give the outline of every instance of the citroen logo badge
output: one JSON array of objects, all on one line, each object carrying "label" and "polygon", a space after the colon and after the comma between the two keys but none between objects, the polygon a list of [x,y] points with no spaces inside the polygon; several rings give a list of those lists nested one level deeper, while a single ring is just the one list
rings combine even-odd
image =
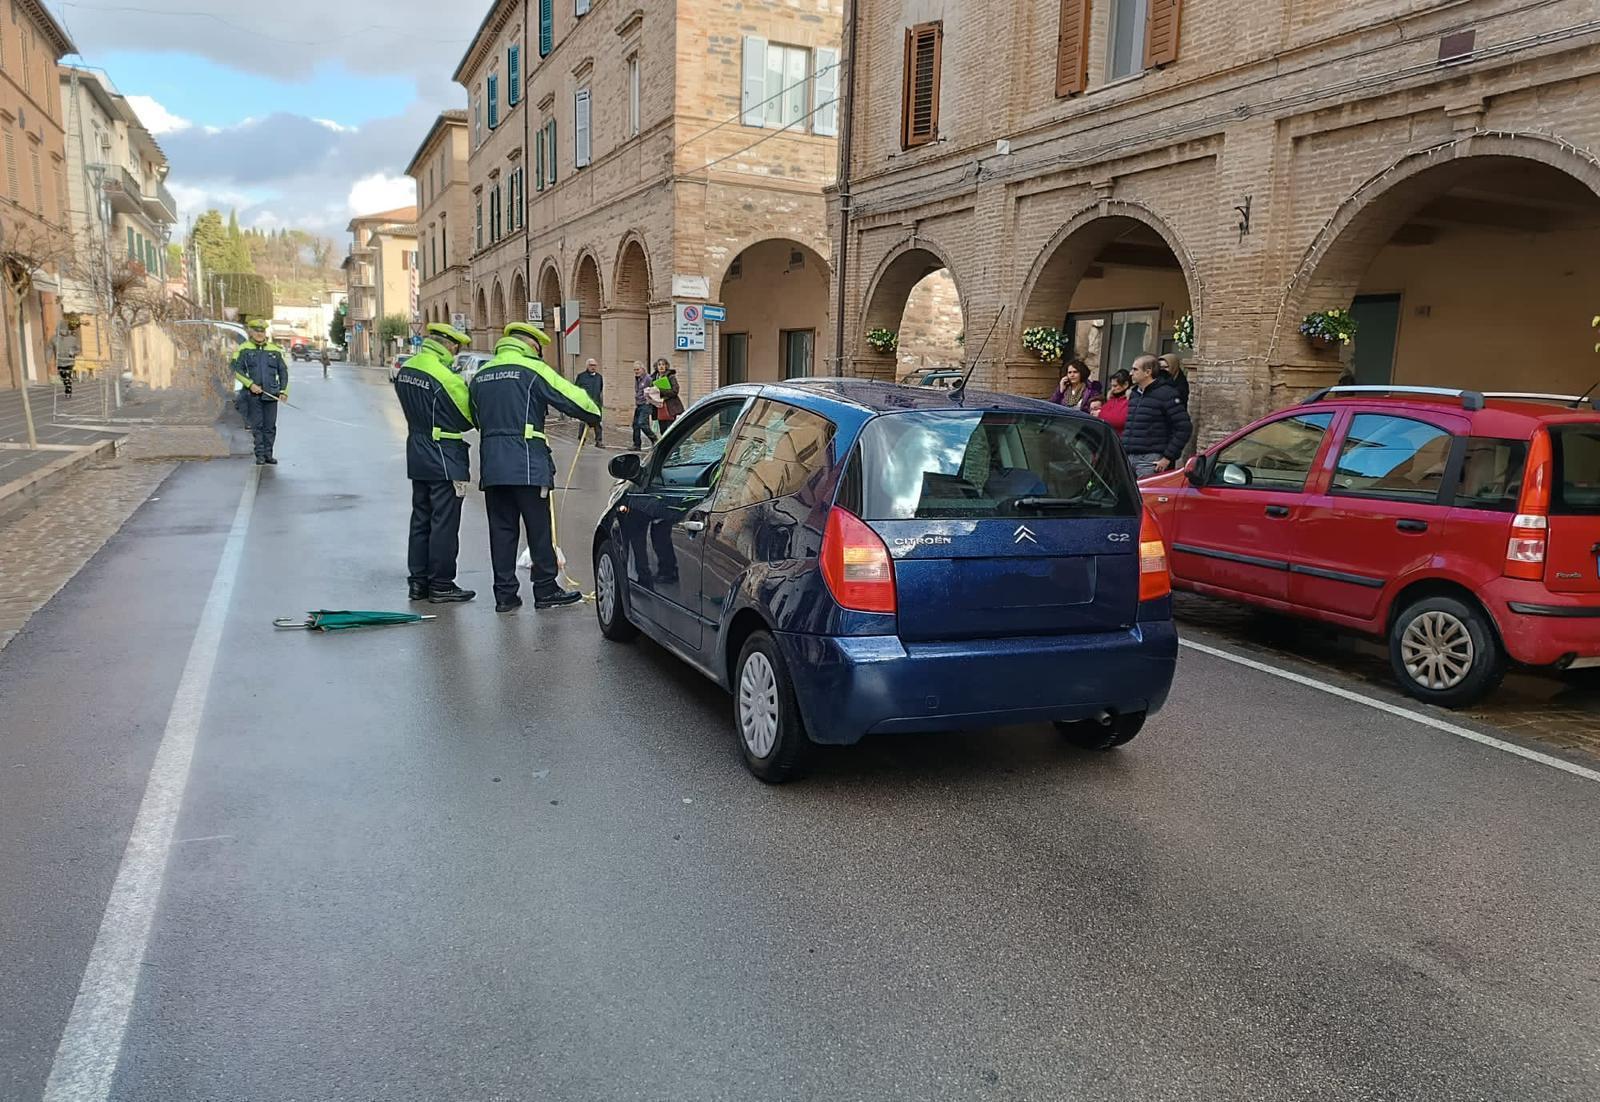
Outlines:
[{"label": "citroen logo badge", "polygon": [[1024,524],[1018,527],[1014,534],[1014,543],[1019,544],[1025,542],[1037,544],[1037,540],[1033,531]]}]

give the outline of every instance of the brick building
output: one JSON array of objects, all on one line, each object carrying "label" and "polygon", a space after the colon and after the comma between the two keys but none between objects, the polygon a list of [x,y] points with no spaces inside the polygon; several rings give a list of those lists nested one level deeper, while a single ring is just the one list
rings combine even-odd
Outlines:
[{"label": "brick building", "polygon": [[[1029,326],[1055,327],[1102,373],[1145,351],[1172,350],[1181,318],[1194,318],[1193,407],[1207,439],[1349,371],[1360,381],[1582,392],[1600,375],[1589,323],[1600,300],[1600,18],[1586,0],[1267,0],[859,0],[848,178],[830,194],[830,230],[848,249],[834,314],[847,371],[886,377],[897,366],[865,345],[869,328],[901,328],[906,304],[930,273],[956,287],[970,353],[994,330],[977,370],[980,380],[1024,393],[1047,394],[1059,365],[1041,363],[1022,343]],[[1349,307],[1360,324],[1353,345],[1322,350],[1299,333],[1307,313]]]},{"label": "brick building", "polygon": [[346,319],[346,341],[351,359],[361,363],[380,363],[395,349],[383,347],[378,328],[384,316],[402,315],[409,324],[417,302],[418,284],[413,278],[417,245],[416,206],[359,216],[351,220],[347,227],[352,236],[351,250],[343,264],[347,277],[348,311]]},{"label": "brick building", "polygon": [[469,193],[467,112],[449,109],[438,116],[406,170],[416,183],[419,212],[417,216],[419,296],[419,309],[425,322],[449,322],[454,314],[470,316],[468,277],[472,252],[471,231],[472,202]]},{"label": "brick building", "polygon": [[21,303],[22,357],[18,363],[18,304],[8,291],[4,311],[8,331],[0,341],[0,388],[15,388],[23,377],[39,383],[48,373],[44,344],[61,317],[61,261],[70,255],[67,231],[69,201],[66,188],[65,141],[58,60],[76,49],[61,26],[38,0],[17,0],[8,19],[0,19],[0,136],[3,140],[4,176],[0,178],[0,235],[6,249],[46,259]]},{"label": "brick building", "polygon": [[[724,381],[816,373],[825,341],[830,268],[823,191],[837,168],[839,45],[843,0],[820,0],[803,8],[776,0],[533,0],[531,4],[497,3],[455,75],[468,91],[473,132],[472,183],[487,228],[472,267],[475,324],[493,327],[533,305],[549,325],[578,323],[577,333],[561,339],[556,361],[569,376],[580,357],[600,360],[612,396],[631,395],[631,363],[663,356],[675,360],[691,400]],[[728,320],[709,332],[705,353],[675,352],[674,302],[722,303]],[[612,416],[625,419],[632,400],[610,400]]]}]

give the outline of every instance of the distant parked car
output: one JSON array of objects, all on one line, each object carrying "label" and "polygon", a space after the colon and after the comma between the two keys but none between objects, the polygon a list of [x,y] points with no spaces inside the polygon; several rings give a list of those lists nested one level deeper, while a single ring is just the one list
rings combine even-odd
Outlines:
[{"label": "distant parked car", "polygon": [[344,348],[337,346],[329,346],[327,350],[330,362],[344,362],[346,357]]},{"label": "distant parked car", "polygon": [[1495,689],[1509,663],[1572,670],[1600,666],[1600,410],[1585,398],[1404,387],[1341,386],[1317,393],[1298,406],[1269,415],[1194,457],[1184,469],[1142,480],[1141,491],[1167,542],[1176,587],[1234,600],[1387,640],[1394,677],[1410,696],[1442,707],[1465,707]]},{"label": "distant parked car", "polygon": [[465,381],[470,382],[483,367],[493,359],[492,354],[487,352],[469,352],[459,353],[452,365],[454,371]]},{"label": "distant parked car", "polygon": [[965,371],[958,369],[926,369],[910,373],[901,379],[902,385],[929,387],[941,389],[956,389],[956,384],[966,377]]},{"label": "distant parked car", "polygon": [[404,354],[396,356],[390,370],[389,377],[391,382],[395,379],[400,369],[404,366],[406,362],[413,358],[411,354]]},{"label": "distant parked car", "polygon": [[315,351],[309,343],[299,343],[292,346],[291,351],[291,359],[298,361],[308,361],[315,358]]}]

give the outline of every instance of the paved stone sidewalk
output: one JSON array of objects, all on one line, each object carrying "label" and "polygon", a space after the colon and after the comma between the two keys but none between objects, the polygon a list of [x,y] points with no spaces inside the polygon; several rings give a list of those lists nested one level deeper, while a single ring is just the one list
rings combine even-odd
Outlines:
[{"label": "paved stone sidewalk", "polygon": [[29,618],[52,598],[110,538],[176,467],[173,462],[137,462],[124,459],[82,469],[34,508],[0,522],[0,650],[24,628]]}]

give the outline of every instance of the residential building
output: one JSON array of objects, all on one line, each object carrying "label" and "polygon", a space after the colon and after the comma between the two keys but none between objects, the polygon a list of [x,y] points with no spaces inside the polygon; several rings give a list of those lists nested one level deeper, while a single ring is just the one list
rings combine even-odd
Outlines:
[{"label": "residential building", "polygon": [[[102,71],[63,66],[59,81],[66,136],[66,183],[70,225],[77,251],[76,271],[62,279],[65,310],[81,318],[79,364],[91,372],[124,361],[140,380],[162,377],[170,370],[170,341],[153,335],[114,334],[106,323],[109,287],[127,288],[131,277],[152,293],[164,293],[167,270],[166,242],[177,219],[176,203],[165,184],[169,166],[164,152],[126,99]],[[156,363],[142,358],[138,352],[150,346],[162,350]],[[127,348],[113,351],[113,341],[128,338]]]},{"label": "residential building", "polygon": [[347,226],[353,242],[343,265],[347,278],[348,312],[346,320],[347,346],[351,360],[363,363],[378,363],[386,354],[378,335],[378,323],[386,315],[400,313],[410,322],[414,303],[410,266],[411,255],[416,249],[416,206],[354,217]]},{"label": "residential building", "polygon": [[[837,162],[839,48],[843,0],[798,6],[771,0],[735,4],[703,0],[534,0],[524,6],[503,0],[493,7],[455,76],[468,90],[473,195],[486,203],[484,240],[472,264],[473,320],[491,326],[529,306],[558,339],[551,359],[569,376],[591,355],[600,362],[613,397],[609,413],[620,421],[630,415],[632,362],[664,357],[675,363],[690,400],[726,381],[819,374],[828,309],[829,249],[823,188],[834,179]],[[705,349],[680,348],[676,322],[674,304],[725,306],[726,322],[707,327]]]},{"label": "residential building", "polygon": [[416,183],[418,199],[418,267],[420,278],[420,308],[424,322],[448,322],[459,315],[470,319],[468,277],[473,248],[471,233],[472,200],[469,191],[469,129],[465,110],[448,110],[439,114],[406,170]]},{"label": "residential building", "polygon": [[[1024,393],[1049,394],[1060,371],[1023,345],[1029,328],[1056,328],[1102,377],[1140,353],[1174,350],[1192,318],[1192,407],[1206,440],[1346,375],[1360,382],[1582,393],[1600,374],[1590,323],[1600,298],[1600,24],[1588,0],[1464,0],[1399,4],[1381,0],[859,0],[849,161],[829,210],[844,251],[834,337],[850,372],[887,377],[896,363],[865,344],[869,329],[900,329],[906,304],[930,274],[956,288],[979,381]],[[1359,326],[1352,344],[1322,348],[1300,332],[1304,318],[1327,309],[1350,309]]]},{"label": "residential building", "polygon": [[57,62],[76,48],[60,25],[39,0],[16,0],[7,19],[0,16],[0,144],[3,148],[4,177],[0,177],[0,238],[6,251],[17,250],[42,260],[20,305],[9,290],[4,295],[4,333],[0,335],[0,387],[16,387],[23,377],[42,382],[48,373],[44,344],[60,319],[60,269],[70,254],[66,232],[65,144]]}]

